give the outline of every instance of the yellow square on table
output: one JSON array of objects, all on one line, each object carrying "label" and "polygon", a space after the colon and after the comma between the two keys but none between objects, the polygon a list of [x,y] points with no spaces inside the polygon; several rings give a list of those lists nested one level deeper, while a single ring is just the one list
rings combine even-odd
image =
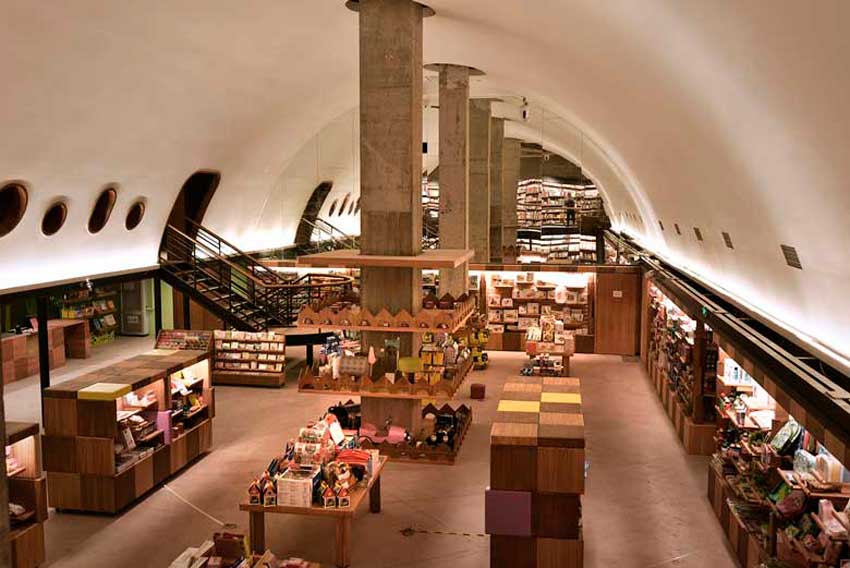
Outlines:
[{"label": "yellow square on table", "polygon": [[501,400],[497,408],[497,411],[502,412],[540,412],[540,402],[536,401],[523,401]]},{"label": "yellow square on table", "polygon": [[78,390],[78,398],[85,400],[113,400],[123,395],[128,393],[132,390],[130,385],[104,382],[100,382]]},{"label": "yellow square on table", "polygon": [[582,402],[581,394],[575,393],[556,393],[546,392],[541,394],[541,402],[548,403],[578,404]]}]

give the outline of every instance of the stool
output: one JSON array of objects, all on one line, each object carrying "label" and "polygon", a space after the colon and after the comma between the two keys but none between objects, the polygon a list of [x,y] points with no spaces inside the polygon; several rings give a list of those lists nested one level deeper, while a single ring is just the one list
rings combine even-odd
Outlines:
[{"label": "stool", "polygon": [[485,397],[485,392],[486,388],[484,384],[478,383],[472,383],[471,386],[471,398],[477,400],[483,400]]}]

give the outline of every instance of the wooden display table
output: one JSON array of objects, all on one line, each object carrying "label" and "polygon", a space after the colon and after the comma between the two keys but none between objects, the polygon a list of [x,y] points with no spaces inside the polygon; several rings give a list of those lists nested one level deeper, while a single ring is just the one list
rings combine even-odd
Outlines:
[{"label": "wooden display table", "polygon": [[339,568],[347,568],[350,564],[351,534],[351,524],[355,513],[368,494],[371,513],[380,513],[381,507],[380,476],[388,459],[386,456],[381,456],[377,467],[366,485],[361,484],[355,487],[350,493],[350,506],[346,508],[324,508],[315,504],[310,507],[282,506],[275,506],[267,507],[245,503],[239,505],[240,510],[249,512],[249,525],[251,548],[253,552],[260,554],[266,549],[265,542],[265,514],[286,514],[334,518],[337,522],[335,552],[335,565]]},{"label": "wooden display table", "polygon": [[[49,368],[52,369],[66,365],[66,358],[87,358],[91,356],[91,343],[88,323],[84,320],[53,319],[48,321],[48,334]],[[2,348],[2,373],[4,383],[11,383],[39,373],[39,357],[38,334],[35,330],[21,335],[10,334],[0,338],[0,348]]]},{"label": "wooden display table", "polygon": [[43,524],[48,518],[46,482],[42,473],[40,439],[40,427],[37,423],[5,422],[7,454],[16,462],[16,467],[11,471],[7,471],[9,502],[21,505],[27,511],[23,517],[10,526],[11,568],[34,568],[46,561]]}]

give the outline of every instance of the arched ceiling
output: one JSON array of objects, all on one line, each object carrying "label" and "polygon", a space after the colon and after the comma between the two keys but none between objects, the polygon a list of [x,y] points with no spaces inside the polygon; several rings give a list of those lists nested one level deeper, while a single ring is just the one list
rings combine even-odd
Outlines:
[{"label": "arched ceiling", "polygon": [[[606,192],[616,226],[630,232],[654,250],[840,352],[850,354],[850,302],[847,298],[850,197],[850,3],[843,0],[797,1],[609,0],[430,0],[438,15],[425,21],[425,61],[461,62],[487,71],[473,91],[500,96],[523,96],[562,123],[555,129],[522,123],[508,128],[580,163]],[[23,179],[30,185],[30,208],[18,229],[0,240],[0,289],[154,264],[164,221],[183,181],[197,168],[221,170],[222,183],[207,213],[211,228],[249,240],[263,229],[264,206],[273,200],[284,214],[297,217],[312,188],[309,183],[284,184],[308,143],[357,105],[357,18],[337,0],[181,0],[139,3],[102,0],[56,3],[7,0],[0,4],[0,67],[6,80],[0,95],[0,180]],[[86,233],[85,222],[100,189],[109,182],[120,184],[113,220],[97,236]],[[61,196],[68,201],[67,226],[48,240],[38,230],[46,206]],[[147,198],[146,218],[132,234],[125,231],[122,218],[136,197]],[[804,271],[785,265],[779,244],[796,246]],[[736,249],[725,248],[720,232],[729,231]],[[693,238],[693,226],[701,228],[705,242]],[[273,239],[281,227],[256,240]],[[671,230],[675,222],[683,228],[681,237]]]}]

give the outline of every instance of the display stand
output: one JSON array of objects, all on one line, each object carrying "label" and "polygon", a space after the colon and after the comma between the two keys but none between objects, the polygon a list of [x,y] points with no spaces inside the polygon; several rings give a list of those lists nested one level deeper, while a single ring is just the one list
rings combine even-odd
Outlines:
[{"label": "display stand", "polygon": [[151,489],[210,449],[212,442],[212,419],[215,415],[214,390],[210,382],[210,352],[205,350],[155,349],[146,353],[44,390],[44,459],[49,489],[50,505],[60,510],[117,513],[141,497]]},{"label": "display stand", "polygon": [[6,460],[9,502],[23,507],[26,512],[17,516],[10,516],[10,529],[9,538],[11,549],[12,568],[35,568],[45,561],[44,523],[48,519],[46,481],[42,473],[41,449],[39,425],[34,423],[6,422]]},{"label": "display stand", "polygon": [[339,568],[350,567],[352,522],[356,512],[368,495],[370,513],[377,513],[381,512],[381,492],[380,477],[388,457],[381,456],[378,465],[366,485],[359,485],[349,492],[350,506],[343,508],[324,508],[316,504],[310,507],[253,505],[243,502],[239,507],[241,511],[248,511],[249,517],[251,550],[261,555],[265,550],[265,526],[266,514],[281,514],[311,516],[331,518],[336,520],[335,565]]},{"label": "display stand", "polygon": [[583,543],[581,513],[581,496],[584,492],[585,474],[585,440],[579,379],[563,377],[520,377],[511,379],[505,384],[490,435],[490,485],[485,494],[485,532],[490,535],[490,566],[494,568],[512,568],[518,566],[537,566],[574,568],[583,566]]},{"label": "display stand", "polygon": [[213,384],[249,386],[282,387],[285,383],[285,335],[273,332],[260,332],[226,331],[216,330],[214,334],[215,342],[213,376]]},{"label": "display stand", "polygon": [[[472,360],[462,362],[449,378],[435,380],[426,373],[418,372],[404,373],[410,377],[391,381],[385,375],[375,379],[366,373],[358,376],[342,373],[337,377],[319,375],[318,366],[306,368],[299,379],[299,392],[361,396],[361,419],[380,428],[390,419],[393,425],[402,427],[415,436],[421,432],[423,419],[428,413],[422,399],[451,399],[472,367]],[[305,306],[298,315],[299,326],[320,329],[339,329],[366,333],[395,334],[452,333],[461,329],[474,312],[477,304],[475,296],[463,295],[456,299],[448,297],[432,300],[414,313],[403,309],[393,313],[384,308],[374,313],[346,300],[332,298],[319,305]],[[394,256],[362,255],[357,251],[337,251],[300,257],[298,262],[312,266],[360,265],[387,268],[397,267],[416,268],[456,268],[472,257],[472,250],[429,250],[415,256]],[[449,408],[457,420],[456,434],[452,447],[424,446],[416,448],[405,442],[388,447],[389,443],[378,441],[382,453],[401,460],[443,464],[453,464],[471,418],[471,410],[466,407],[455,409]]]},{"label": "display stand", "polygon": [[714,409],[717,360],[717,350],[712,341],[712,334],[702,322],[690,318],[676,306],[653,284],[648,291],[650,295],[648,325],[649,348],[647,362],[650,379],[653,383],[682,444],[690,455],[711,455],[714,451],[715,418]]},{"label": "display stand", "polygon": [[93,346],[114,341],[118,327],[118,307],[116,303],[119,294],[113,290],[95,290],[81,289],[65,296],[62,301],[61,315],[63,319],[78,320],[86,321],[90,330],[90,336]]}]

